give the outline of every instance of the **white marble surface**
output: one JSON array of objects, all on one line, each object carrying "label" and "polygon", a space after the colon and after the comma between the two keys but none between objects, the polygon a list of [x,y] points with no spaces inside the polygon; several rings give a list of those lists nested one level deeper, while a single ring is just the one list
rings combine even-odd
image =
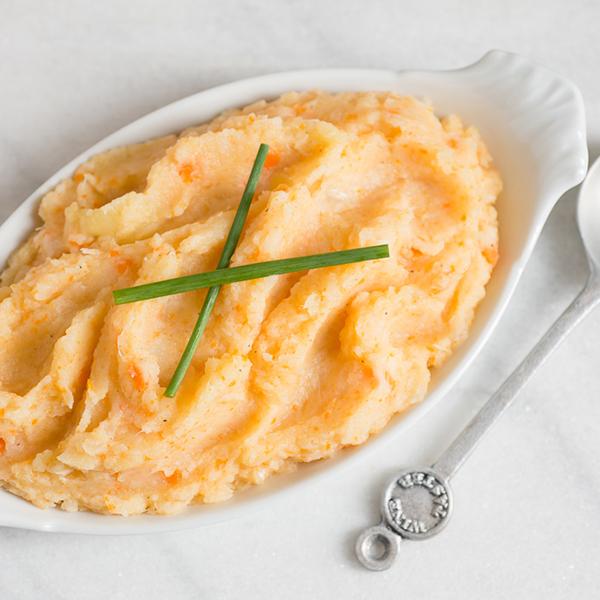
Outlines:
[{"label": "white marble surface", "polygon": [[[375,521],[381,485],[397,467],[432,462],[524,356],[585,283],[586,265],[575,221],[575,191],[562,198],[551,215],[513,301],[492,340],[455,389],[403,437],[357,467],[265,511],[205,528],[169,534],[132,537],[94,537],[0,529],[0,599],[308,598],[312,599],[398,597],[413,599],[596,598],[600,587],[600,401],[600,347],[600,312],[593,313],[558,350],[453,481],[456,505],[452,521],[441,535],[425,543],[404,543],[401,561],[388,572],[374,573],[363,570],[353,557],[352,546],[359,529]],[[596,0],[514,0],[489,3],[472,0],[423,0],[419,3],[396,0],[213,1],[199,0],[104,2],[0,0],[0,221],[61,165],[117,128],[169,102],[217,84],[253,75],[297,68],[348,66],[384,68],[453,68],[473,62],[492,47],[518,52],[570,78],[581,88],[587,107],[590,151],[593,159],[600,153],[600,79],[598,73],[600,6]]]}]

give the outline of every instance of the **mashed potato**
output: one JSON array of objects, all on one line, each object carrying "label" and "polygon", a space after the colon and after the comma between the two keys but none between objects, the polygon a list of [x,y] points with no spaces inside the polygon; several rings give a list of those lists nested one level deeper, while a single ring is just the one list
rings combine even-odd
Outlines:
[{"label": "mashed potato", "polygon": [[[115,149],[93,157],[42,199],[40,212],[44,225],[13,255],[1,277],[0,294],[0,483],[38,506],[121,514],[179,512],[190,503],[224,501],[237,489],[362,442],[386,425],[391,416],[424,398],[431,368],[441,364],[465,337],[497,257],[497,222],[493,205],[502,185],[476,129],[464,127],[456,116],[438,120],[430,105],[391,93],[325,93],[293,93],[221,115],[211,122],[183,133]],[[261,141],[271,147],[247,222],[231,264],[236,265],[386,243],[391,247],[389,259],[242,282],[223,287],[192,364],[175,399],[162,396],[182,353],[205,296],[205,290],[115,307],[110,293],[115,289],[214,269]]]}]

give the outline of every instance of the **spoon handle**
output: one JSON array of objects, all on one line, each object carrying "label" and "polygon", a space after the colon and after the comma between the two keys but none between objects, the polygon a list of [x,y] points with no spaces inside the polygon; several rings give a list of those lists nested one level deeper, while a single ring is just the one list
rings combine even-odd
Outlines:
[{"label": "spoon handle", "polygon": [[488,431],[500,417],[556,348],[579,323],[600,301],[600,275],[593,265],[592,273],[584,289],[558,319],[524,360],[491,398],[435,464],[431,467],[446,481],[454,475]]}]

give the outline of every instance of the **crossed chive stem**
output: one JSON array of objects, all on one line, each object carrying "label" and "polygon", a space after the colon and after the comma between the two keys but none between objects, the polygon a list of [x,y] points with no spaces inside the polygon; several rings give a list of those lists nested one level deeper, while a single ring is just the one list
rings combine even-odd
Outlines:
[{"label": "crossed chive stem", "polygon": [[229,268],[229,264],[239,241],[258,183],[270,147],[263,143],[259,149],[215,271],[171,279],[113,291],[114,300],[117,305],[151,299],[204,288],[209,288],[197,320],[185,349],[174,373],[164,393],[165,397],[171,398],[175,396],[188,369],[203,333],[220,291],[222,285],[230,283],[307,270],[354,263],[390,257],[388,244],[292,258],[275,260]]}]

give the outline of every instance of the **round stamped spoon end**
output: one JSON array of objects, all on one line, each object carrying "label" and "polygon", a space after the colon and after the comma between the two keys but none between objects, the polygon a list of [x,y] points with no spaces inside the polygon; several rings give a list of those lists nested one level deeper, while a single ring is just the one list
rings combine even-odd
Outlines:
[{"label": "round stamped spoon end", "polygon": [[358,537],[355,548],[356,556],[363,566],[371,570],[381,571],[389,568],[395,561],[399,551],[401,539],[421,540],[426,539],[436,534],[446,525],[451,512],[452,500],[450,488],[444,478],[431,468],[416,467],[402,472],[389,481],[382,499],[381,513],[382,521],[379,525],[368,528]]}]

